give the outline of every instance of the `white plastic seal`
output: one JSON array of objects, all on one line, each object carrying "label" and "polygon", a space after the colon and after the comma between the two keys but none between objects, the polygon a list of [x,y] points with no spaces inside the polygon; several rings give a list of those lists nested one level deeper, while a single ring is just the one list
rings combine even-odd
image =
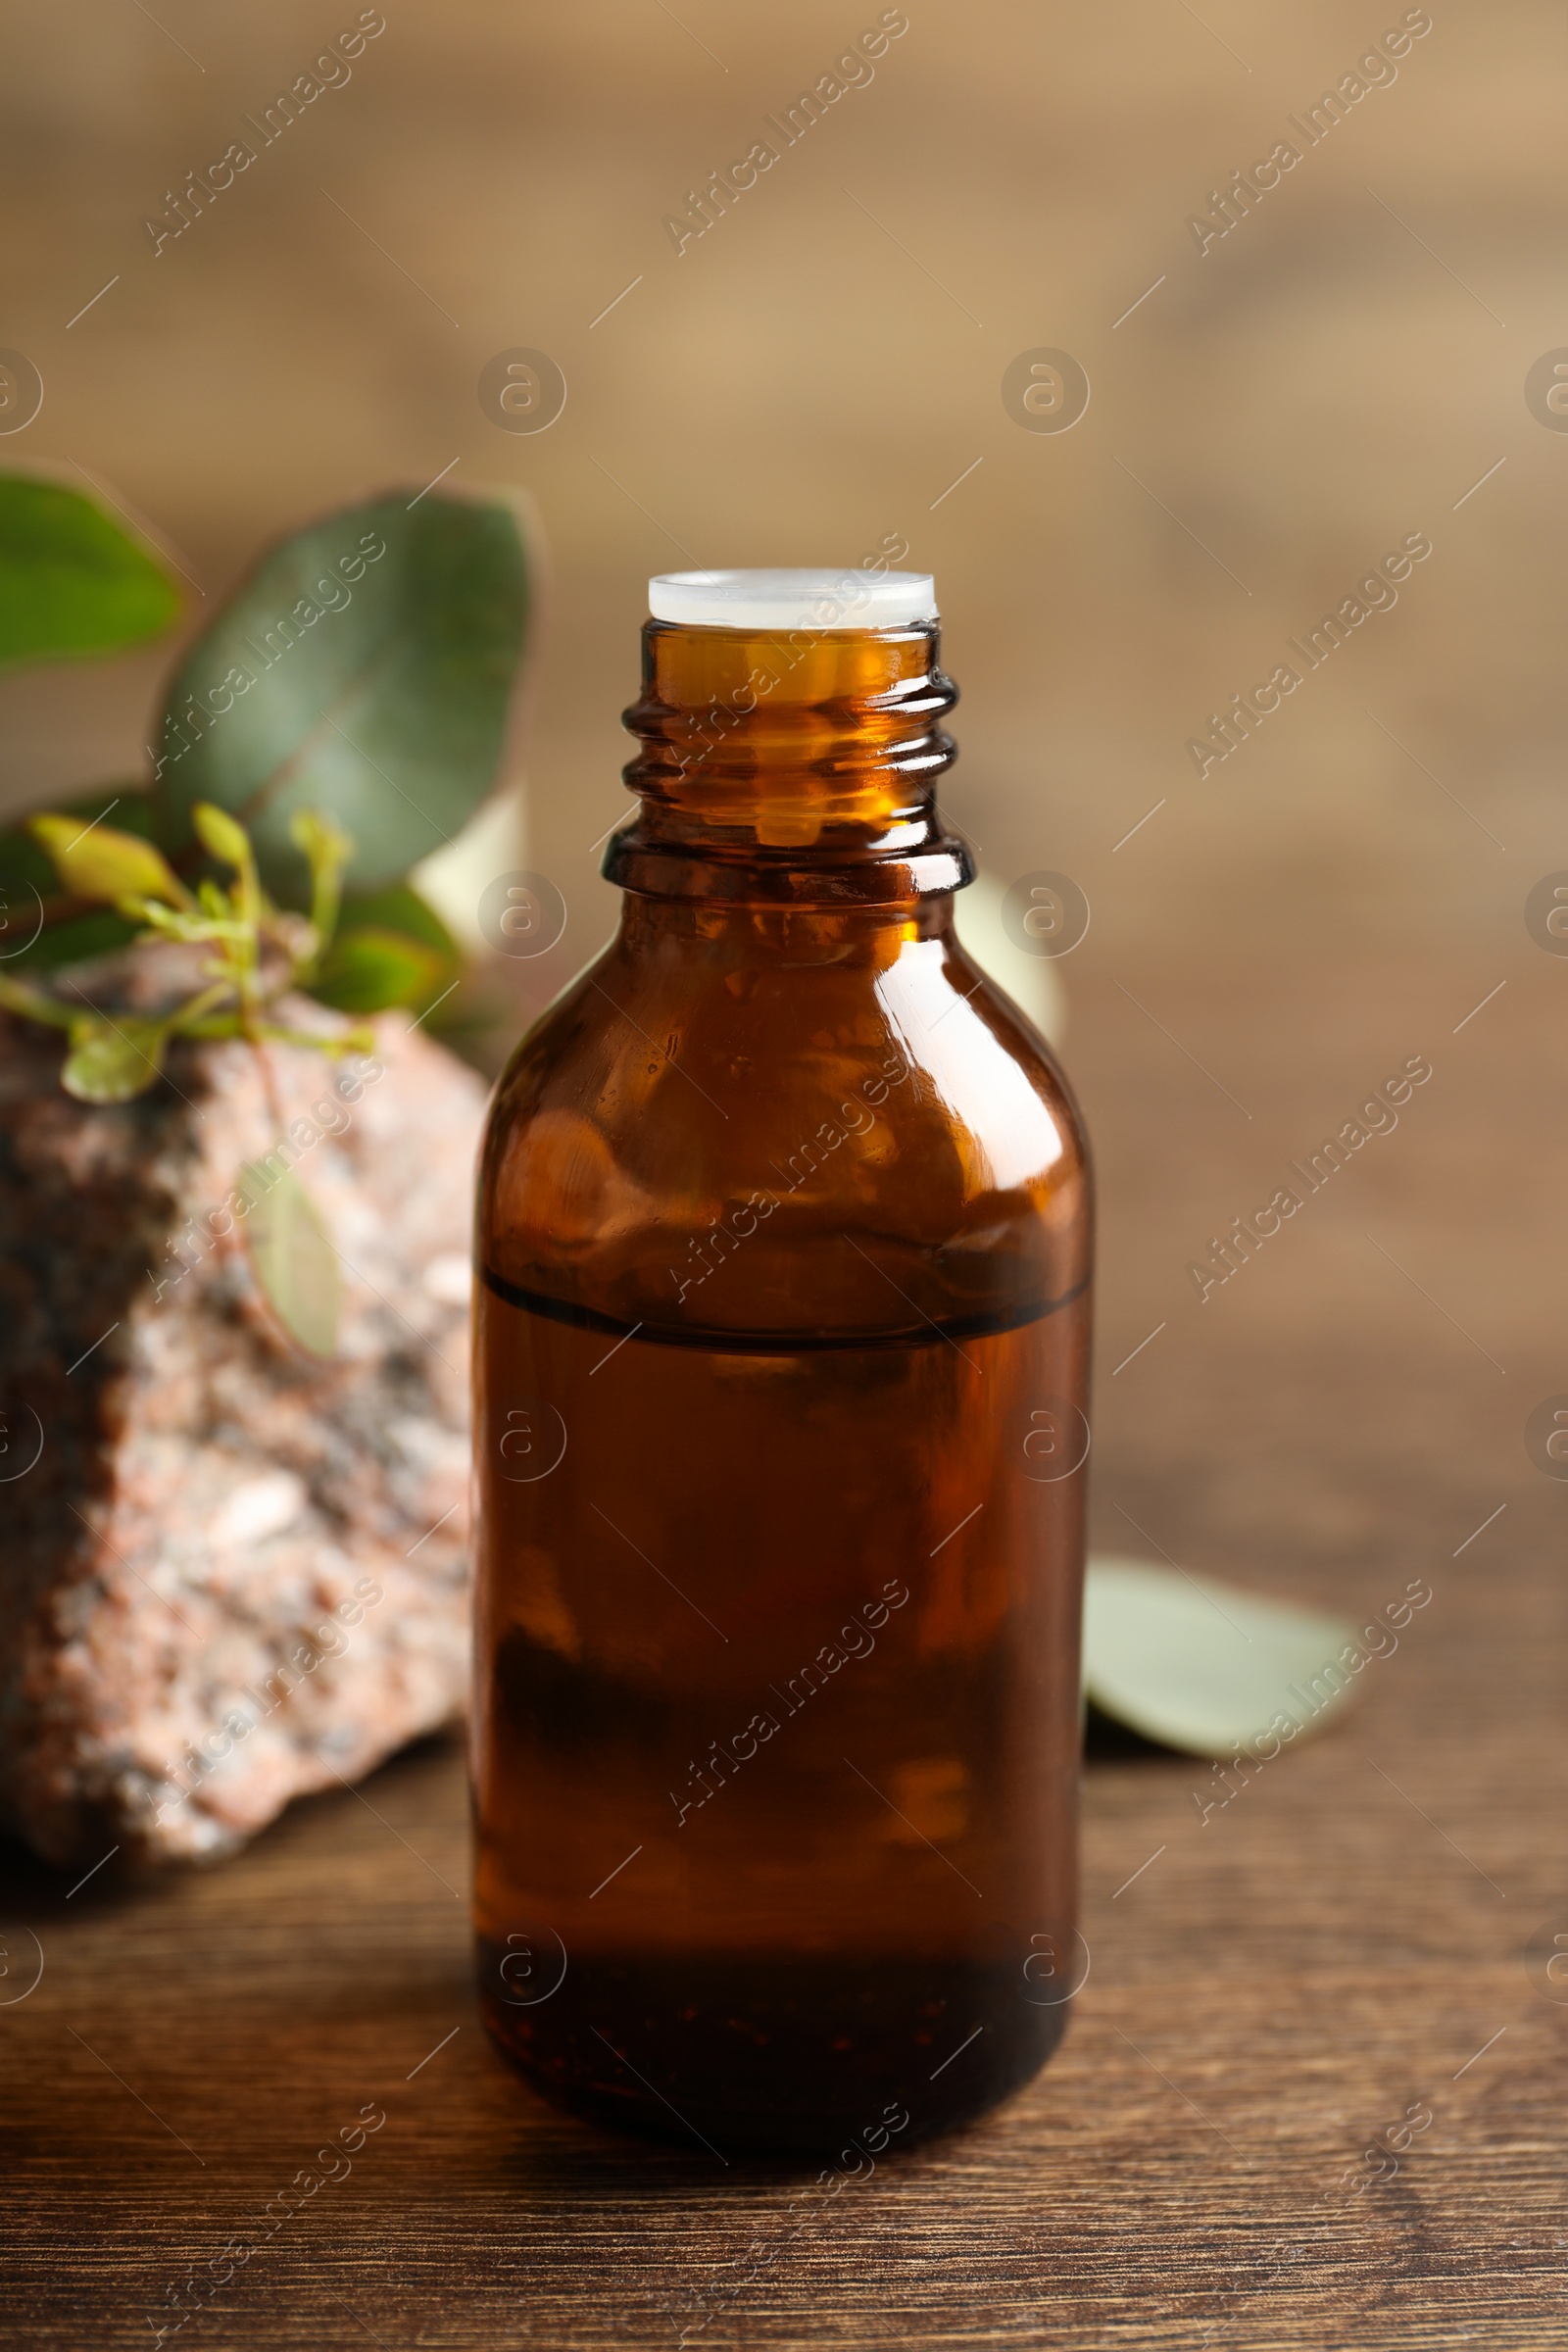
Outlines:
[{"label": "white plastic seal", "polygon": [[654,576],[649,583],[650,612],[655,619],[691,625],[761,630],[806,628],[837,630],[898,628],[938,617],[932,574],[897,571],[877,573],[852,566],[842,570],[823,568],[767,568],[682,572]]}]

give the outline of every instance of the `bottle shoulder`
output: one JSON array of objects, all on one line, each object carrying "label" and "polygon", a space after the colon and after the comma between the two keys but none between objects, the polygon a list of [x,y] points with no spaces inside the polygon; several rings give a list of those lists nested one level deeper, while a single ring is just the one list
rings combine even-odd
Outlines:
[{"label": "bottle shoulder", "polygon": [[[491,1138],[563,1109],[588,1116],[634,1159],[663,1143],[708,1141],[717,1159],[742,1155],[754,1132],[777,1128],[786,1106],[826,1117],[834,1096],[861,1091],[892,1126],[933,1115],[971,1138],[1001,1167],[1025,1178],[1049,1165],[1085,1163],[1088,1144],[1071,1087],[1053,1050],[1025,1013],[954,937],[908,943],[911,951],[876,965],[826,958],[814,965],[689,966],[681,956],[626,958],[612,941],[542,1014],[515,1049],[492,1098]],[[670,1114],[662,1139],[648,1134],[645,1118],[655,1105]]]},{"label": "bottle shoulder", "polygon": [[1044,1039],[949,934],[898,942],[894,953],[844,952],[767,960],[690,953],[690,942],[629,956],[613,942],[522,1041],[494,1096],[479,1198],[483,1261],[515,1287],[579,1298],[615,1314],[701,1312],[770,1320],[840,1312],[856,1325],[921,1318],[1022,1317],[1081,1292],[1089,1273],[1091,1207],[1087,1144],[1072,1095]]}]

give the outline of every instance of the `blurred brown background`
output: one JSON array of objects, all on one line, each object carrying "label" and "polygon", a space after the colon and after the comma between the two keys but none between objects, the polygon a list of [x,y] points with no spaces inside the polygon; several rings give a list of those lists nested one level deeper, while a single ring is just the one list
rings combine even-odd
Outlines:
[{"label": "blurred brown background", "polygon": [[[1462,1425],[1487,1429],[1520,1470],[1525,1396],[1496,1381],[1463,1335],[1505,1362],[1510,1293],[1489,1254],[1496,1221],[1544,1216],[1550,1171],[1509,1147],[1510,1090],[1485,1091],[1497,1049],[1568,977],[1523,928],[1528,887],[1568,858],[1561,804],[1558,525],[1568,500],[1568,441],[1526,408],[1527,369],[1568,336],[1554,158],[1562,149],[1565,43],[1560,12],[1527,1],[1486,13],[1434,0],[1431,28],[1231,233],[1200,255],[1185,221],[1235,170],[1264,156],[1406,11],[1334,0],[1300,11],[1250,0],[966,8],[908,0],[908,29],[714,227],[677,256],[662,220],[824,73],[878,10],[736,0],[617,0],[532,11],[386,0],[384,30],[187,232],[155,256],[140,220],[302,73],[357,10],[69,0],[13,18],[0,152],[13,270],[2,333],[43,371],[43,413],[1,450],[80,466],[154,521],[212,595],[265,536],[368,484],[494,478],[533,490],[553,548],[554,588],[526,789],[526,858],[564,889],[572,916],[548,977],[564,979],[613,920],[593,845],[621,811],[619,711],[633,687],[647,573],[689,564],[854,562],[895,530],[937,578],[961,707],[950,809],[1001,882],[1039,866],[1072,873],[1094,906],[1091,936],[1066,963],[1068,1062],[1096,1128],[1106,1210],[1101,1390],[1111,1452],[1135,1444],[1130,1387],[1222,1348],[1242,1416],[1207,1450],[1245,1459],[1278,1402],[1248,1391],[1248,1332],[1267,1324],[1286,1283],[1331,1356],[1426,1329]],[[1439,1159],[1413,1108],[1265,1264],[1200,1310],[1182,1267],[1408,1053],[1428,1054],[1467,1152]],[[10,803],[133,762],[161,657],[7,684],[2,777]],[[1200,780],[1183,745],[1412,531],[1434,553],[1239,753]],[[570,386],[564,414],[536,436],[499,430],[475,396],[484,364],[514,345],[547,351]],[[1004,370],[1041,345],[1074,354],[1094,390],[1070,432],[1026,432],[1003,407]],[[1398,1225],[1379,1237],[1465,1331],[1458,1336],[1367,1250],[1386,1171],[1398,1167]],[[504,821],[447,883],[460,901],[521,854]],[[1162,1105],[1200,1106],[1199,1162],[1161,1171]],[[1109,1369],[1161,1317],[1170,1330],[1112,1390]]]}]

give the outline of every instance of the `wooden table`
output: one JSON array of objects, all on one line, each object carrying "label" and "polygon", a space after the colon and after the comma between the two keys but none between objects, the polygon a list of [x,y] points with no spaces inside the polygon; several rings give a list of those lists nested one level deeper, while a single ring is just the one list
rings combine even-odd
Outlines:
[{"label": "wooden table", "polygon": [[[183,2344],[319,2347],[716,2346],[1539,2346],[1568,2344],[1567,2012],[1525,1945],[1568,1923],[1561,1487],[1532,1466],[1521,1435],[1531,1407],[1568,1383],[1560,1255],[1560,966],[1519,934],[1505,949],[1298,973],[1141,969],[1133,955],[1079,957],[1069,1056],[1096,1132],[1105,1207],[1096,1504],[1099,1544],[1359,1611],[1425,1578],[1434,1593],[1338,1729],[1269,1766],[1226,1809],[1199,1818],[1207,1766],[1125,1747],[1087,1763],[1085,1929],[1094,1963],[1067,2043],[1038,2083],[991,2121],[796,2210],[806,2176],[604,2139],[541,2106],[489,2052],[468,1992],[461,1755],[440,1743],[397,1760],[364,1788],[300,1806],[235,1864],[134,1890],[98,1879],[73,1892],[16,1852],[7,1856],[7,1987],[43,1978],[1,2011],[7,2345],[134,2346],[195,2270],[209,2282]],[[1431,1055],[1434,1078],[1244,1273],[1200,1306],[1182,1266],[1412,1051]],[[223,2285],[209,2266],[323,2143],[368,2109],[386,2118],[351,2162]],[[1431,2123],[1370,2186],[1361,2153],[1415,2107]],[[1473,1020],[1460,1018],[1500,973],[1513,984]]]}]

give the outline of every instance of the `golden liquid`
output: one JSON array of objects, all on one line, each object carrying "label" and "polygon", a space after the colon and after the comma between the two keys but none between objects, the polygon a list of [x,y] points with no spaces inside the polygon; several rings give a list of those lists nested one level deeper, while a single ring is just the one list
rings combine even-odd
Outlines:
[{"label": "golden liquid", "polygon": [[1085,1298],[1010,1329],[955,1327],[872,1344],[758,1334],[720,1347],[629,1335],[608,1317],[537,1301],[494,1279],[479,1291],[477,1352],[480,1504],[475,1762],[481,1998],[492,2033],[540,2089],[582,2112],[723,2152],[759,2145],[827,2151],[897,2104],[919,2133],[980,2111],[1034,2073],[1059,2035],[1072,1984],[1082,1508]]}]

